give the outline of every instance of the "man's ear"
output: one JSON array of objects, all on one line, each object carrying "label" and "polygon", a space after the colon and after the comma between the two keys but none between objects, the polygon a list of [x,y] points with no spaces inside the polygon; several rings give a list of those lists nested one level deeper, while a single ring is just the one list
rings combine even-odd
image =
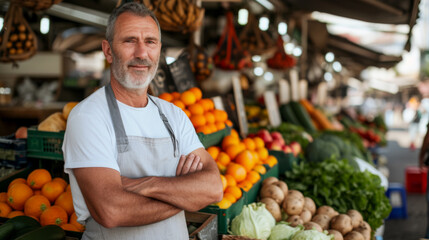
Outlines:
[{"label": "man's ear", "polygon": [[112,50],[108,41],[107,40],[103,40],[102,43],[102,49],[106,59],[109,64],[111,64],[113,60],[112,55]]}]

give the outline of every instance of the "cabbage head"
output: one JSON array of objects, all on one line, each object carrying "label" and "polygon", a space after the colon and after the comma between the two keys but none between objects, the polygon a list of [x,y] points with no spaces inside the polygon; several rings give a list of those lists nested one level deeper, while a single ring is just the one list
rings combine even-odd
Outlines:
[{"label": "cabbage head", "polygon": [[333,240],[333,236],[331,235],[328,236],[327,234],[319,232],[320,231],[314,230],[307,230],[299,232],[292,237],[291,240]]},{"label": "cabbage head", "polygon": [[232,220],[231,225],[231,232],[233,235],[244,236],[257,239],[262,239],[266,240],[270,236],[271,230],[275,225],[276,221],[269,211],[265,208],[265,204],[259,202],[257,203],[253,203],[243,206],[241,213]]},{"label": "cabbage head", "polygon": [[295,227],[290,226],[289,223],[282,221],[278,223],[271,229],[271,234],[268,240],[289,240],[298,232],[303,230],[303,226],[299,226]]}]

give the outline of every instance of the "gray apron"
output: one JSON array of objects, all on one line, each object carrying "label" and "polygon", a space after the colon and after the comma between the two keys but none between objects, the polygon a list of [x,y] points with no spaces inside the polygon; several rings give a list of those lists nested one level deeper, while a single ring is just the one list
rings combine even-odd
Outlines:
[{"label": "gray apron", "polygon": [[[105,85],[107,101],[115,132],[118,151],[118,157],[117,161],[119,166],[121,175],[130,178],[137,178],[151,176],[162,176],[171,177],[175,176],[179,158],[177,141],[171,127],[166,118],[154,100],[149,96],[148,97],[157,107],[162,120],[169,133],[170,137],[162,138],[150,138],[131,136],[126,136],[125,130],[123,124],[117,102],[110,84]],[[91,217],[86,221],[86,229],[83,235],[82,239],[107,239],[115,240],[138,239],[189,239],[184,212],[181,212],[165,220],[152,224],[134,227],[120,227],[108,229],[100,225]],[[136,207],[146,207],[144,206],[133,206]]]}]

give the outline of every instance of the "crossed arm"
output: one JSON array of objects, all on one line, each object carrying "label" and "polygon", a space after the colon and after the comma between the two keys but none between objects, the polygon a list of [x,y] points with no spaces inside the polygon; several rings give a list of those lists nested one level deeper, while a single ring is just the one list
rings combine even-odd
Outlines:
[{"label": "crossed arm", "polygon": [[425,167],[424,158],[429,148],[429,130],[428,130],[425,135],[423,139],[423,141],[419,154],[419,167],[421,168]]},{"label": "crossed arm", "polygon": [[181,156],[177,169],[175,177],[147,177],[135,179],[121,177],[119,172],[115,170],[107,168],[82,168],[74,169],[73,171],[92,217],[99,223],[105,227],[109,228],[123,226],[136,226],[148,224],[160,221],[172,216],[183,210],[194,211],[198,210],[212,203],[220,201],[222,197],[222,186],[217,167],[210,155],[202,148],[194,151],[187,156]]}]

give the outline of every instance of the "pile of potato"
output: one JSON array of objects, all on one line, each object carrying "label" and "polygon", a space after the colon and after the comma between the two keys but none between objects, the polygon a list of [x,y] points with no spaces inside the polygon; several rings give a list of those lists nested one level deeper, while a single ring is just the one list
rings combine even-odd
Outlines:
[{"label": "pile of potato", "polygon": [[360,212],[351,209],[345,214],[339,214],[336,210],[329,206],[321,206],[317,209],[313,199],[306,197],[299,191],[295,190],[289,190],[286,183],[274,177],[269,177],[263,181],[259,196],[261,202],[265,204],[267,209],[277,221],[286,220],[293,228],[301,224],[306,230],[313,229],[322,232],[326,230],[328,234],[333,235],[335,240],[371,240],[371,228],[369,224],[365,222]]}]

